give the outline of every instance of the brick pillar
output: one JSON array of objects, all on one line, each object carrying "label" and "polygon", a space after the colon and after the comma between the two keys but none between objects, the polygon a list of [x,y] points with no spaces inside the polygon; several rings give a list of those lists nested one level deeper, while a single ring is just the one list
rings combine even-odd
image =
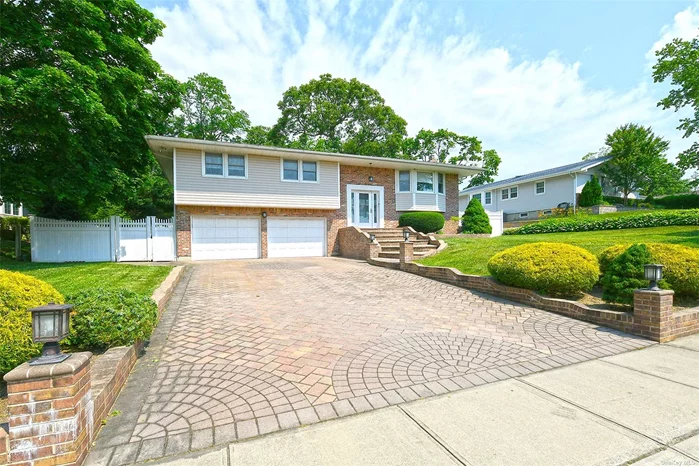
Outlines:
[{"label": "brick pillar", "polygon": [[9,440],[8,435],[4,428],[0,426],[0,465],[4,465],[8,464],[8,460]]},{"label": "brick pillar", "polygon": [[672,317],[673,297],[675,293],[671,290],[661,290],[655,291],[647,289],[634,290],[633,333],[646,337],[659,342],[667,341],[671,338],[673,324]]},{"label": "brick pillar", "polygon": [[93,404],[91,393],[90,361],[92,354],[88,352],[74,354],[67,360],[59,364],[31,366],[26,362],[5,375],[4,379],[7,383],[9,416],[9,464],[79,465],[84,461],[93,431]]},{"label": "brick pillar", "polygon": [[408,263],[413,262],[414,256],[414,243],[404,241],[399,243],[400,247],[399,258],[401,269],[403,269],[405,264]]},{"label": "brick pillar", "polygon": [[262,216],[260,219],[261,241],[261,258],[268,258],[268,246],[267,217]]}]

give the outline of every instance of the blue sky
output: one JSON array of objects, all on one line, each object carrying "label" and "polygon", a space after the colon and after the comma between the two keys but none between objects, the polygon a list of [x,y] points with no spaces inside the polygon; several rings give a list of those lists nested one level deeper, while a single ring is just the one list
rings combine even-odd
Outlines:
[{"label": "blue sky", "polygon": [[692,143],[676,132],[677,115],[654,106],[667,90],[667,86],[652,83],[653,52],[673,37],[693,38],[699,31],[699,7],[692,1],[603,1],[521,1],[439,2],[350,0],[296,1],[215,0],[145,1],[141,2],[167,24],[166,32],[150,49],[166,71],[183,80],[203,70],[224,80],[236,106],[247,111],[255,124],[273,124],[278,114],[276,104],[284,90],[326,72],[347,78],[356,77],[376,88],[396,111],[408,121],[408,132],[414,134],[421,128],[445,128],[481,138],[487,148],[496,148],[503,158],[501,178],[576,160],[603,145],[604,137],[617,126],[631,121],[649,125],[671,141],[671,158]]}]

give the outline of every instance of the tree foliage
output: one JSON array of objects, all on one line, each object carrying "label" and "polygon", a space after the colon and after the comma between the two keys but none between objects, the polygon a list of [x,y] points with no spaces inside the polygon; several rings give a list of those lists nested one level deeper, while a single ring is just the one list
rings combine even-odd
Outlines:
[{"label": "tree foliage", "polygon": [[436,131],[421,129],[415,137],[406,138],[403,143],[403,156],[410,159],[443,163],[447,162],[466,165],[481,165],[484,171],[474,176],[470,179],[468,187],[477,186],[494,181],[494,178],[497,174],[501,160],[495,149],[483,150],[481,141],[477,137],[461,135],[446,129],[440,129]]},{"label": "tree foliage", "polygon": [[300,86],[293,86],[284,92],[282,99],[277,105],[282,114],[270,132],[270,139],[273,145],[303,149],[377,156],[396,157],[400,155],[403,139],[406,135],[406,121],[395,113],[376,90],[354,78],[349,81],[341,78],[334,78],[329,74],[324,74]]},{"label": "tree foliage", "polygon": [[644,278],[644,265],[652,262],[651,254],[645,244],[635,244],[628,249],[612,261],[608,266],[601,280],[603,288],[603,300],[624,304],[633,304],[634,290],[647,287],[649,282]]},{"label": "tree foliage", "polygon": [[115,189],[133,178],[138,178],[153,160],[143,136],[158,132],[179,99],[179,85],[173,78],[164,74],[146,47],[160,36],[165,25],[134,1],[39,0],[28,2],[3,2],[0,26],[0,64],[2,71],[0,78],[0,178],[0,197],[10,202],[20,202],[38,215],[78,218],[93,212],[106,201],[122,205],[132,192]]},{"label": "tree foliage", "polygon": [[604,164],[601,169],[611,184],[619,189],[623,193],[623,197],[627,202],[630,192],[639,191],[646,195],[654,195],[674,192],[681,184],[682,170],[668,162],[665,155],[669,146],[668,141],[654,134],[651,128],[633,124],[627,124],[618,128],[606,138],[606,144],[609,149],[608,155],[613,158]]},{"label": "tree foliage", "polygon": [[603,201],[603,191],[601,186],[597,177],[593,175],[590,181],[585,184],[581,192],[580,199],[580,207],[588,207],[601,204]]},{"label": "tree foliage", "polygon": [[[683,137],[687,138],[699,132],[699,37],[689,41],[676,39],[666,45],[655,53],[659,60],[654,67],[653,76],[655,82],[665,82],[669,77],[672,87],[667,96],[657,104],[664,109],[673,109],[677,111],[685,107],[690,107],[693,111],[691,116],[681,118],[679,128],[683,133]],[[679,165],[682,169],[699,168],[699,142],[694,142],[690,148],[679,155]]]},{"label": "tree foliage", "polygon": [[244,110],[236,110],[222,80],[202,72],[182,84],[182,100],[176,112],[171,116],[169,134],[180,137],[229,142],[241,142],[250,127],[249,115]]},{"label": "tree foliage", "polygon": [[462,233],[479,234],[492,234],[492,227],[488,216],[480,202],[477,198],[472,198],[469,203],[462,217]]},{"label": "tree foliage", "polygon": [[256,125],[249,128],[246,134],[246,136],[243,142],[248,144],[259,145],[272,145],[270,139],[270,128],[265,126],[260,125]]}]

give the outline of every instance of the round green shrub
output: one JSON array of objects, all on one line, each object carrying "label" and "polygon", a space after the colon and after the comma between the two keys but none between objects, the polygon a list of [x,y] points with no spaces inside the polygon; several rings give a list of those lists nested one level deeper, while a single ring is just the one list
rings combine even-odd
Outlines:
[{"label": "round green shrub", "polygon": [[445,221],[444,216],[438,212],[413,212],[402,214],[399,218],[399,227],[411,227],[419,232],[426,233],[431,233],[439,231],[443,228]]},{"label": "round green shrub", "polygon": [[[664,265],[663,274],[664,287],[674,290],[679,297],[699,297],[699,249],[680,245],[660,243],[645,243],[650,255],[650,262]],[[600,268],[604,274],[614,260],[632,245],[626,244],[619,244],[606,249],[599,255]]]},{"label": "round green shrub", "polygon": [[651,263],[651,254],[645,244],[634,244],[615,258],[606,266],[606,270],[601,281],[603,289],[603,299],[610,302],[625,304],[632,304],[634,297],[634,290],[647,287],[649,282],[644,279],[644,264]]},{"label": "round green shrub", "polygon": [[477,234],[492,234],[492,227],[488,216],[480,202],[477,198],[472,198],[465,211],[462,218],[462,233]]},{"label": "round green shrub", "polygon": [[48,304],[49,302],[64,303],[63,296],[54,288],[50,285],[33,277],[16,272],[0,270],[0,373],[6,373],[40,353],[42,344],[33,344],[29,309]]},{"label": "round green shrub", "polygon": [[495,279],[507,285],[529,289],[553,296],[572,297],[591,289],[599,279],[600,272],[596,257],[582,248],[562,243],[537,242],[518,246],[504,250],[492,257],[488,263],[488,270]]},{"label": "round green shrub", "polygon": [[68,297],[68,301],[76,307],[71,322],[70,343],[82,349],[93,349],[100,350],[118,346],[131,345],[137,340],[144,340],[149,338],[157,321],[157,306],[153,300],[148,297],[138,294],[126,289],[109,290],[97,288],[85,291]]}]

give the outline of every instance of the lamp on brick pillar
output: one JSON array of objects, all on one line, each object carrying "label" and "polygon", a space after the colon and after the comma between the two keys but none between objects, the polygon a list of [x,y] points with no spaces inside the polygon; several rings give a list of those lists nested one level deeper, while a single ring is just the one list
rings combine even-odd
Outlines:
[{"label": "lamp on brick pillar", "polygon": [[403,237],[405,242],[408,242],[410,238],[410,232],[408,229],[404,229],[403,232]]},{"label": "lamp on brick pillar", "polygon": [[71,354],[62,354],[58,342],[68,336],[70,323],[70,313],[73,308],[72,304],[56,304],[52,302],[49,304],[28,310],[32,315],[32,331],[33,341],[39,343],[44,343],[41,356],[30,361],[29,365],[35,365],[54,364],[62,362],[69,358]]},{"label": "lamp on brick pillar", "polygon": [[660,289],[658,283],[662,278],[662,271],[664,266],[660,264],[645,264],[644,267],[644,273],[645,279],[650,280],[649,289],[655,291],[659,291]]},{"label": "lamp on brick pillar", "polygon": [[376,235],[374,233],[370,233],[369,238],[370,236],[370,241],[373,243],[376,239]]}]

